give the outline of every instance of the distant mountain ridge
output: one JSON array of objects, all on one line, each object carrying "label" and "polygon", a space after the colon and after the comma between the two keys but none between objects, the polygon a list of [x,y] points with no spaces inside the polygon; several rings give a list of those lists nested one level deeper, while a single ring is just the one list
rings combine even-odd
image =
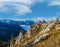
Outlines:
[{"label": "distant mountain ridge", "polygon": [[18,20],[18,21],[7,19],[3,19],[1,20],[0,21],[0,22],[5,23],[11,23],[21,25],[34,25],[36,23],[47,23],[47,21],[45,20],[35,20],[37,21],[33,20],[22,20],[24,21]]},{"label": "distant mountain ridge", "polygon": [[35,22],[30,20],[22,21],[18,21],[7,19],[2,19],[4,20],[0,20],[0,22],[5,23],[11,23],[21,25],[33,25],[34,23]]},{"label": "distant mountain ridge", "polygon": [[17,36],[21,30],[24,30],[22,27],[17,24],[12,23],[8,23],[0,22],[0,40],[4,41],[8,41],[11,37],[12,36]]},{"label": "distant mountain ridge", "polygon": [[[16,21],[8,19],[2,19],[4,20],[0,20],[0,40],[4,41],[8,41],[11,37],[12,36],[17,36],[21,30],[27,31],[25,29],[20,26],[21,25],[29,25],[30,26],[35,24],[35,21],[30,20],[32,21],[28,20],[24,21]],[[46,23],[45,19],[44,21],[38,21],[41,23]]]}]

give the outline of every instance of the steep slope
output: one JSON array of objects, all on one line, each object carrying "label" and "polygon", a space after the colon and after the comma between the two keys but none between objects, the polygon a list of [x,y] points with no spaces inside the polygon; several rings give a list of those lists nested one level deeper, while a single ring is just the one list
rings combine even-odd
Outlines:
[{"label": "steep slope", "polygon": [[[60,37],[59,37],[60,36],[60,24],[57,23],[58,21],[55,21],[50,23],[49,22],[45,24],[36,24],[34,26],[31,26],[31,28],[27,32],[26,34],[22,35],[22,33],[20,33],[20,36],[17,37],[19,39],[15,39],[18,40],[18,42],[16,41],[14,42],[14,44],[12,43],[14,47],[59,47],[60,46]],[[11,47],[11,44],[10,47]],[[22,36],[21,35],[22,35]],[[23,38],[22,38],[23,37]],[[17,42],[17,43],[16,42]]]},{"label": "steep slope", "polygon": [[12,37],[10,36],[17,36],[21,30],[25,30],[18,25],[13,23],[1,23],[0,21],[0,40],[5,41],[10,41],[8,40]]},{"label": "steep slope", "polygon": [[[45,39],[40,42],[37,43],[32,46],[32,47],[36,46],[34,47],[60,47],[60,29],[56,30],[56,28],[54,28],[47,33],[50,34],[50,36],[49,37]],[[60,28],[59,26],[58,28]],[[55,27],[56,27],[56,26],[55,25]]]}]

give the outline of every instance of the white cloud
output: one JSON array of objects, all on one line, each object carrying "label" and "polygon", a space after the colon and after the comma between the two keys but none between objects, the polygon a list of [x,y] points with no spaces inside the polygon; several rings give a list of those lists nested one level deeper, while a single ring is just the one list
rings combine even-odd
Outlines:
[{"label": "white cloud", "polygon": [[[51,6],[60,6],[60,0],[0,0],[0,12],[5,12],[3,13],[8,12],[13,10],[17,11],[14,13],[21,15],[28,13],[32,13],[31,7],[37,3],[40,2],[38,3],[42,3],[46,2],[47,3],[48,1],[48,5]],[[9,7],[10,6],[12,7]],[[12,9],[11,10],[11,8],[12,8]]]},{"label": "white cloud", "polygon": [[[28,13],[31,13],[32,12],[31,7],[35,2],[37,0],[0,0],[0,12],[4,12],[12,10],[11,8],[14,7],[12,8],[16,9],[16,14],[20,14],[20,15]],[[12,6],[10,8],[7,6]]]},{"label": "white cloud", "polygon": [[18,5],[14,7],[17,9],[17,12],[18,10],[17,14],[22,14],[31,13],[32,12],[29,7],[28,7],[24,5]]},{"label": "white cloud", "polygon": [[[32,12],[31,7],[34,5],[36,4],[34,3],[43,2],[46,0],[0,0],[0,12],[8,12],[14,10],[10,8],[13,8],[16,10],[16,14],[18,14],[22,15],[27,13],[31,13]],[[12,7],[9,8],[10,5]]]},{"label": "white cloud", "polygon": [[48,18],[40,17],[32,19],[35,21],[39,21],[46,20],[46,22]]},{"label": "white cloud", "polygon": [[[52,6],[54,7],[55,5],[59,10],[60,8],[60,0],[49,0],[48,5],[49,7]],[[60,12],[56,12],[56,16],[54,17],[55,19],[58,15],[58,18],[60,16]]]},{"label": "white cloud", "polygon": [[33,4],[34,0],[0,0],[0,2],[13,2],[20,3],[24,4],[29,5]]},{"label": "white cloud", "polygon": [[51,6],[60,6],[60,0],[49,0],[49,1],[48,5]]},{"label": "white cloud", "polygon": [[2,2],[1,4],[0,2],[0,11],[5,13],[7,10],[7,9]]}]

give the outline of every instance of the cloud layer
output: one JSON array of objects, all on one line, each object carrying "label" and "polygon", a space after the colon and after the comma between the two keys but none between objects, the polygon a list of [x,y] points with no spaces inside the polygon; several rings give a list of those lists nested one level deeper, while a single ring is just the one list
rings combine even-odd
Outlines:
[{"label": "cloud layer", "polygon": [[31,13],[32,13],[31,9],[30,9],[32,5],[34,5],[36,1],[37,0],[0,0],[0,12],[4,12],[8,11],[6,12],[13,11],[14,9],[15,12],[14,13],[22,15],[22,14]]},{"label": "cloud layer", "polygon": [[50,6],[60,6],[60,0],[50,0],[49,5]]},{"label": "cloud layer", "polygon": [[0,12],[5,12],[3,13],[7,12],[14,11],[14,13],[21,15],[23,15],[27,13],[32,13],[31,7],[37,3],[40,2],[38,3],[42,3],[47,2],[47,5],[50,6],[60,6],[60,0],[0,0]]}]

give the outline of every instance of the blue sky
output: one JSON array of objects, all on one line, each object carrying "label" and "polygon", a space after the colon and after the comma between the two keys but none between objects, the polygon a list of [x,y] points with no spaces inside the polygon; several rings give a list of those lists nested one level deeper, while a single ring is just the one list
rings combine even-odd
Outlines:
[{"label": "blue sky", "polygon": [[60,17],[59,14],[60,16],[60,0],[0,0],[0,19],[9,19],[20,20],[24,20],[29,19],[27,20],[38,19],[50,19],[58,17]]}]

